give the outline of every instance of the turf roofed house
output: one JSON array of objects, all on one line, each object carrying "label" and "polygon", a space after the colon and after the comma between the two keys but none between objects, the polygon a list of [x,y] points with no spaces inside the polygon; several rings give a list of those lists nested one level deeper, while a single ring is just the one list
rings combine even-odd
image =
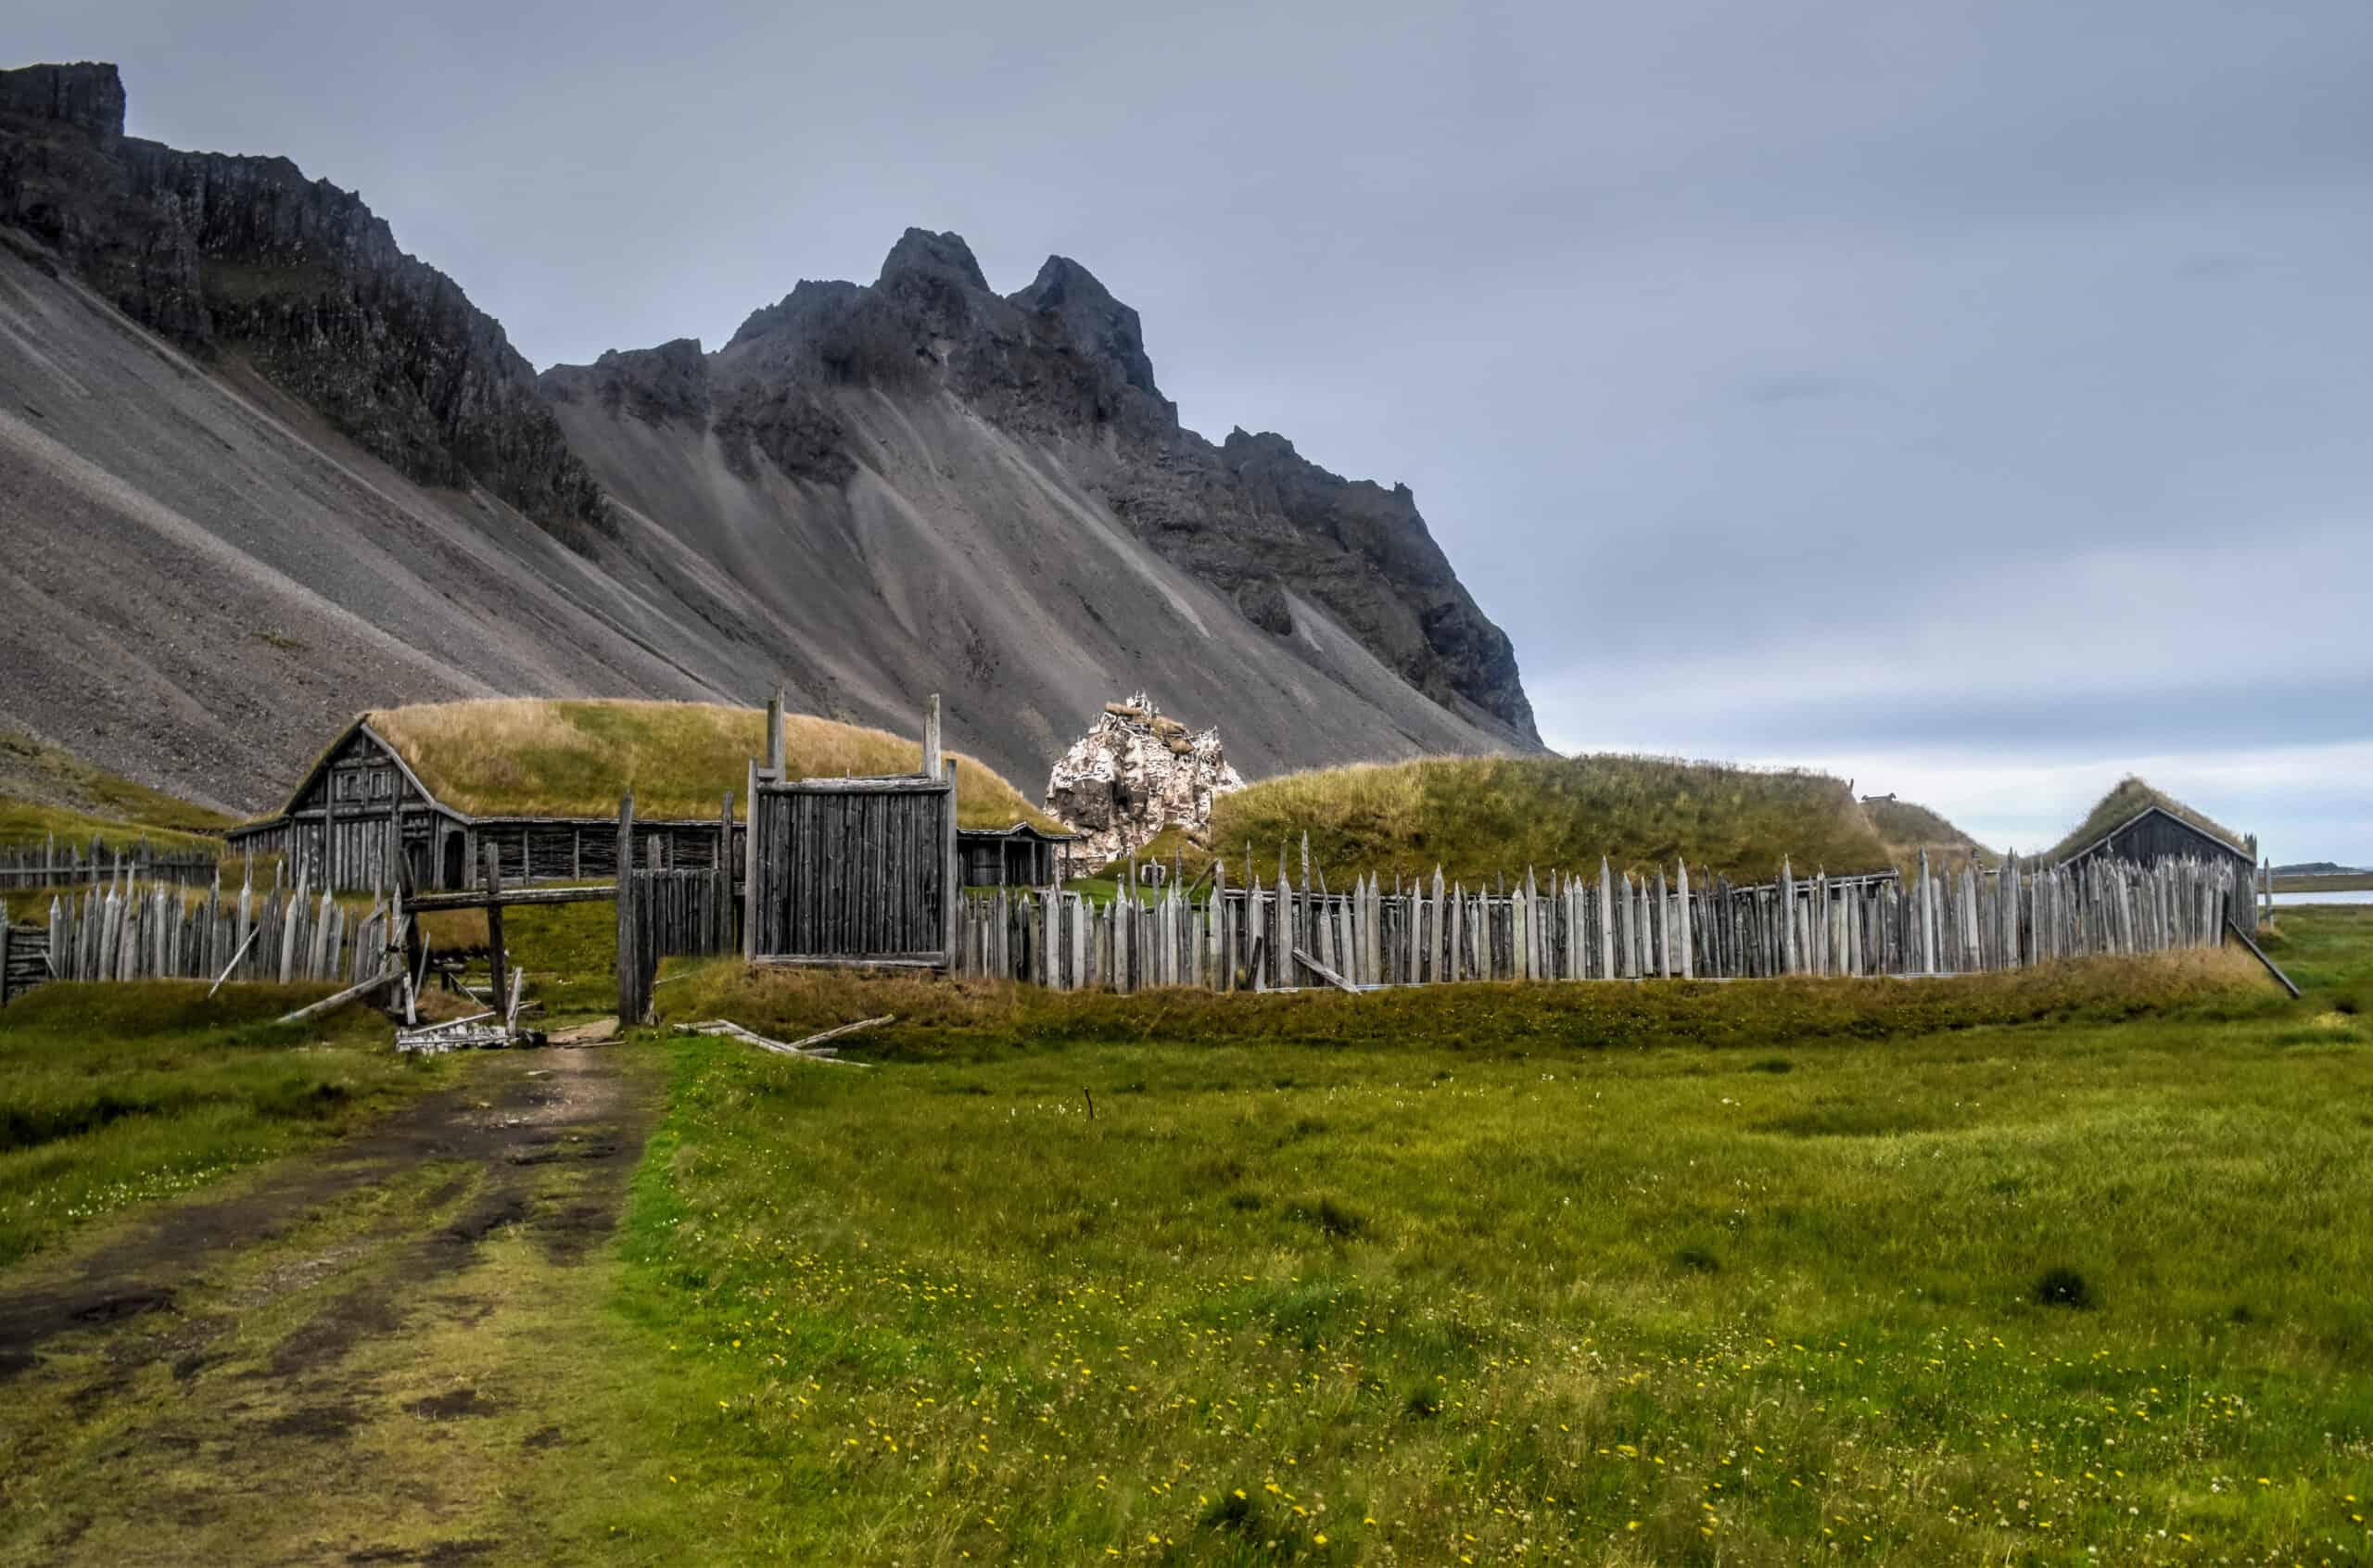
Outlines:
[{"label": "turf roofed house", "polygon": [[[615,876],[617,802],[628,789],[635,790],[638,855],[645,866],[686,870],[713,868],[721,845],[730,866],[742,866],[747,760],[764,745],[764,712],[715,704],[619,700],[509,700],[412,705],[362,714],[333,740],[275,815],[241,825],[226,835],[231,854],[283,855],[315,886],[363,891],[387,883],[391,834],[414,891],[456,890],[479,884],[486,846],[493,846],[505,882],[601,880]],[[1065,871],[1059,853],[1070,838],[1001,778],[959,755],[963,792],[958,839],[970,885],[1044,885]],[[789,715],[792,771],[801,777],[911,772],[920,747],[881,731],[806,715]]]},{"label": "turf roofed house", "polygon": [[[2259,865],[2256,836],[2240,836],[2137,778],[2128,778],[2108,793],[2089,813],[2084,822],[2045,857],[2049,864],[2066,865],[2100,857],[2151,867],[2164,860],[2187,858],[2208,862],[2226,859],[2234,863],[2238,888],[2254,887]],[[2230,910],[2233,919],[2246,928],[2255,929],[2257,910],[2254,899],[2248,907]]]},{"label": "turf roofed house", "polygon": [[[232,854],[286,854],[313,885],[346,891],[385,886],[388,879],[388,836],[393,823],[409,883],[416,890],[458,890],[480,882],[484,846],[493,845],[504,881],[563,881],[615,876],[617,819],[614,814],[472,814],[441,798],[366,713],[334,740],[275,816],[242,825],[226,835]],[[717,862],[723,806],[721,789],[718,814],[699,820],[637,818],[638,838],[656,847],[657,864],[665,868],[711,868]],[[738,854],[742,833],[737,822],[730,854]]]}]

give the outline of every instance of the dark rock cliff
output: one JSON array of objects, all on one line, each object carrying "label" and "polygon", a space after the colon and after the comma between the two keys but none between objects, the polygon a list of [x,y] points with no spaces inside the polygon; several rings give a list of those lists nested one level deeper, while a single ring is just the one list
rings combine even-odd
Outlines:
[{"label": "dark rock cliff", "polygon": [[[1217,446],[1184,427],[1158,386],[1138,316],[1074,260],[1051,256],[1025,288],[999,297],[959,236],[909,229],[871,285],[802,282],[712,354],[689,338],[538,376],[450,278],[404,253],[362,200],[278,158],[181,151],[124,134],[125,92],[114,66],[79,63],[0,70],[0,243],[25,265],[69,272],[131,317],[205,360],[249,367],[412,481],[440,487],[484,487],[575,550],[664,571],[649,537],[626,534],[595,471],[625,499],[647,474],[636,466],[666,442],[615,452],[578,416],[694,431],[730,474],[762,488],[777,472],[818,503],[847,506],[887,464],[947,481],[945,455],[897,449],[904,434],[857,430],[893,404],[916,411],[924,398],[1059,459],[1063,474],[1173,568],[1216,590],[1242,617],[1250,640],[1210,678],[1242,685],[1249,668],[1288,689],[1297,668],[1360,681],[1361,649],[1455,725],[1410,714],[1374,746],[1539,744],[1510,644],[1458,581],[1406,489],[1343,479],[1304,461],[1282,436],[1236,432]],[[656,525],[698,552],[731,533],[691,501]],[[958,670],[990,670],[1022,648],[1009,631],[972,628]],[[1052,611],[1101,627],[1126,593],[1104,587]],[[1029,534],[995,472],[969,492],[1019,537]],[[1283,720],[1271,748],[1279,762],[1340,760],[1342,739],[1305,757]],[[711,606],[696,616],[764,646],[769,636]],[[1360,645],[1348,648],[1319,626],[1297,626],[1297,604],[1315,607]],[[1047,550],[1018,564],[1065,577],[1051,533]],[[883,671],[876,682],[954,678]]]},{"label": "dark rock cliff", "polygon": [[450,487],[476,482],[574,543],[610,525],[603,492],[568,449],[525,360],[511,348],[499,322],[474,308],[452,279],[400,251],[388,227],[355,195],[305,176],[288,159],[184,152],[123,134],[125,93],[113,65],[77,63],[0,71],[0,220],[42,242],[117,308],[200,356],[235,355],[414,481]]},{"label": "dark rock cliff", "polygon": [[1540,743],[1508,638],[1478,607],[1434,541],[1407,488],[1344,479],[1303,460],[1283,436],[1234,432],[1219,446],[1185,428],[1157,386],[1137,315],[1074,260],[1051,256],[1029,285],[1005,297],[993,292],[961,237],[912,229],[895,244],[874,285],[802,282],[780,302],[754,312],[721,350],[704,356],[688,340],[546,372],[542,386],[556,400],[593,399],[652,422],[706,423],[742,473],[762,454],[789,476],[829,485],[844,484],[859,466],[852,438],[833,411],[831,390],[855,386],[897,394],[948,393],[1006,430],[1054,447],[1110,508],[1163,556],[1227,594],[1249,621],[1281,639],[1296,633],[1289,593],[1319,603],[1387,666],[1452,711],[1483,714],[1520,741]]}]

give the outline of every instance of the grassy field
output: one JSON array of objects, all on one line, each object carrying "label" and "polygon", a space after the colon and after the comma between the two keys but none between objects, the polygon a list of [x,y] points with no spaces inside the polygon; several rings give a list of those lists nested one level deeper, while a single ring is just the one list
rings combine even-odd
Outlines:
[{"label": "grassy field", "polygon": [[231,1173],[335,1138],[446,1076],[443,1064],[400,1058],[389,1049],[386,1022],[357,1009],[315,1025],[278,1026],[270,1020],[334,989],[231,984],[209,1001],[204,982],[44,986],[0,1012],[0,1266],[17,1260],[117,1211],[196,1190]]},{"label": "grassy field", "polygon": [[[2286,910],[2268,945],[2308,993],[2289,1003],[2238,955],[2087,963],[1944,982],[1471,986],[1369,995],[1054,997],[1008,988],[699,968],[657,993],[670,1019],[728,1015],[774,1034],[888,1010],[901,1021],[862,1037],[872,1070],[789,1062],[724,1041],[645,1033],[612,1056],[665,1082],[615,1246],[585,1267],[544,1258],[532,1225],[445,1282],[417,1341],[364,1335],[333,1389],[310,1395],[266,1377],[362,1294],[402,1292],[403,1262],[355,1263],[349,1287],[237,1303],[399,1222],[434,1239],[476,1190],[449,1181],[376,1185],[206,1286],[242,1326],[223,1370],[185,1382],[159,1362],[113,1405],[108,1357],[94,1347],[17,1388],[34,1481],[2,1485],[0,1562],[55,1561],[63,1520],[103,1520],[79,1561],[128,1560],[230,1540],[259,1498],[292,1504],[258,1525],[284,1556],[362,1538],[473,1562],[1257,1563],[2354,1562],[2373,1550],[2373,1310],[2358,1283],[2372,1273],[2373,909]],[[200,1537],[165,1508],[147,1535],[119,1502],[150,1426],[205,1459],[156,1461],[162,1486],[237,1499]],[[314,1400],[335,1398],[360,1437],[291,1448]],[[465,1076],[534,1060],[450,1063]]]},{"label": "grassy field", "polygon": [[1532,867],[1594,871],[1603,854],[1619,870],[1669,866],[1678,859],[1748,879],[1768,879],[1788,854],[1799,870],[1865,871],[1893,864],[1888,847],[1864,816],[1843,780],[1812,774],[1632,756],[1444,758],[1323,770],[1267,779],[1215,801],[1209,839],[1216,853],[1230,858],[1232,878],[1247,841],[1265,879],[1273,879],[1278,844],[1293,846],[1288,866],[1299,878],[1299,839],[1307,830],[1313,857],[1338,884],[1362,869],[1390,877],[1430,876],[1436,866],[1468,883]]},{"label": "grassy field", "polygon": [[[1048,1007],[984,993],[924,1005],[873,1073],[788,1064],[709,1040],[671,1043],[670,1109],[647,1155],[630,1217],[622,1308],[650,1358],[600,1470],[613,1484],[562,1504],[562,1536],[623,1561],[1383,1562],[2352,1562],[2372,1549],[2373,1309],[2353,1283],[2373,1271],[2373,1174],[2365,1162],[2373,918],[2337,911],[2291,917],[2277,945],[2311,994],[2293,1005],[2220,962],[2154,972],[2120,966],[1920,986],[1463,988],[1462,995],[1276,998],[1227,1030],[1185,997]],[[806,980],[740,996],[748,1018],[791,1024],[889,999]]]}]

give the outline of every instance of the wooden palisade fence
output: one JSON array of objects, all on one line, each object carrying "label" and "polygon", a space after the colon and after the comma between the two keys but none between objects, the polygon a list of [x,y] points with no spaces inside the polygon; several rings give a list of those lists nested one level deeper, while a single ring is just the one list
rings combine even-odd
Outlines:
[{"label": "wooden palisade fence", "polygon": [[658,964],[665,956],[728,955],[740,952],[735,868],[721,848],[734,843],[732,799],[725,796],[718,828],[719,854],[714,866],[703,868],[662,868],[657,843],[646,846],[645,866],[634,867],[635,816],[631,791],[620,803],[617,863],[629,867],[618,877],[616,891],[618,1018],[630,1023],[647,1018]]},{"label": "wooden palisade fence", "polygon": [[42,980],[131,980],[159,979],[359,982],[378,973],[389,961],[389,937],[401,931],[394,905],[375,900],[362,913],[303,886],[258,892],[250,883],[227,895],[218,883],[200,895],[173,885],[135,883],[128,876],[78,895],[63,891],[51,900],[46,922],[7,926],[5,906],[0,904],[0,1002],[12,998]]},{"label": "wooden palisade fence", "polygon": [[221,857],[217,852],[205,850],[162,853],[155,850],[145,838],[129,848],[109,848],[95,836],[86,847],[59,842],[52,836],[40,846],[0,847],[0,891],[74,887],[123,879],[181,885],[205,885],[217,877]]},{"label": "wooden palisade fence", "polygon": [[1341,892],[1289,879],[1282,853],[1275,882],[1230,890],[1223,868],[1208,897],[1196,903],[1174,887],[1148,904],[1123,898],[1106,904],[1056,890],[1008,891],[965,898],[957,947],[957,972],[1070,989],[1367,987],[1481,980],[1741,979],[1787,975],[1920,976],[1982,972],[2081,955],[2145,953],[2217,944],[2228,902],[2250,896],[2228,866],[2180,859],[2148,867],[2109,860],[2033,870],[2013,858],[1999,872],[1933,875],[1924,856],[1910,885],[1896,873],[1797,878],[1785,864],[1774,882],[1742,886],[1719,877],[1617,875],[1604,861],[1595,879],[1527,876],[1516,888],[1475,891],[1441,879],[1388,891],[1372,877]]}]

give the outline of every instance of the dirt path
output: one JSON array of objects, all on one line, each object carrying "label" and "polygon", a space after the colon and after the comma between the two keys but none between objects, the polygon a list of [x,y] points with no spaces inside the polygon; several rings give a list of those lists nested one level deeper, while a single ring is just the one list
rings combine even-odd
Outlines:
[{"label": "dirt path", "polygon": [[462,1563],[514,1555],[522,1467],[565,1442],[572,1347],[598,1335],[607,1251],[654,1110],[653,1074],[622,1047],[488,1054],[471,1060],[466,1083],[415,1103],[362,1137],[273,1166],[230,1195],[164,1207],[94,1243],[0,1282],[0,1562]]}]

